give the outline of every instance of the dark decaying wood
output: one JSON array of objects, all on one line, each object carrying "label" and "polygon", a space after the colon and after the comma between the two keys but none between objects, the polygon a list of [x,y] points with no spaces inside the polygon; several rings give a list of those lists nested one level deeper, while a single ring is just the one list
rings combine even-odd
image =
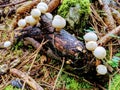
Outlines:
[{"label": "dark decaying wood", "polygon": [[[75,37],[69,33],[65,30],[63,29],[59,32],[54,32],[54,29],[51,24],[52,20],[51,21],[48,17],[47,19],[47,16],[43,15],[42,17],[41,15],[41,22],[40,20],[41,26],[39,27],[32,27],[30,26],[25,28],[21,31],[21,35],[17,37],[22,38],[31,37],[38,41],[38,42],[42,42],[41,41],[43,38],[47,40],[49,40],[49,41],[46,46],[46,47],[51,49],[53,53],[57,53],[58,56],[71,56],[77,57],[80,53],[84,53],[85,49],[85,48],[82,42],[80,41]],[[35,48],[37,48],[36,45]],[[60,52],[60,55],[59,54]]]}]

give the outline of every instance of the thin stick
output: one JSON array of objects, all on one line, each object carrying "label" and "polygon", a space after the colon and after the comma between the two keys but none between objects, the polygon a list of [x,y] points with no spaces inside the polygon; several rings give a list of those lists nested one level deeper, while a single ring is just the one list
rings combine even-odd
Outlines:
[{"label": "thin stick", "polygon": [[48,11],[46,12],[51,12],[56,8],[57,8],[61,1],[62,0],[52,0],[48,5]]},{"label": "thin stick", "polygon": [[58,74],[56,79],[52,90],[55,90],[56,85],[60,75],[62,71],[62,69],[64,65],[65,60],[63,59],[61,68]]},{"label": "thin stick", "polygon": [[120,34],[120,25],[114,29],[107,34],[101,38],[98,42],[100,45],[105,44],[110,40],[113,38],[109,35],[116,35]]},{"label": "thin stick", "polygon": [[[33,59],[30,67],[28,71],[28,75],[30,71],[31,70],[37,56],[43,45],[47,43],[49,41],[45,41],[45,43],[43,39],[42,41],[38,48],[34,53],[36,55],[31,55],[34,56],[34,59]],[[22,90],[24,90],[25,85],[26,81],[25,80],[22,88]],[[32,58],[32,57],[31,56],[31,58]]]},{"label": "thin stick", "polygon": [[36,51],[36,53],[31,65],[28,71],[29,73],[31,69],[37,56],[37,55],[41,49],[43,45],[47,43],[49,41],[45,41],[45,43],[43,39],[40,45]]},{"label": "thin stick", "polygon": [[102,0],[98,0],[100,5],[104,5],[103,4]]},{"label": "thin stick", "polygon": [[109,48],[110,52],[110,60],[112,60],[113,52],[112,42],[111,40]]},{"label": "thin stick", "polygon": [[21,71],[14,68],[12,69],[10,69],[10,73],[14,75],[19,77],[20,78],[24,81],[26,81],[27,84],[34,90],[44,90],[36,81],[27,74]]}]

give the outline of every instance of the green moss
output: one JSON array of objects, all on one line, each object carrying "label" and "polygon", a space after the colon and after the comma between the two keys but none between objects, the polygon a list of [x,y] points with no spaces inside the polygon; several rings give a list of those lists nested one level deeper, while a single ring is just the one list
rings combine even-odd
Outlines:
[{"label": "green moss", "polygon": [[116,74],[113,78],[111,83],[110,86],[109,90],[120,90],[120,74]]},{"label": "green moss", "polygon": [[63,0],[63,2],[58,11],[58,15],[59,14],[63,17],[65,18],[69,11],[70,6],[71,7],[74,7],[76,5],[77,1],[75,0],[70,0],[72,1],[67,0]]},{"label": "green moss", "polygon": [[61,88],[61,87],[65,86],[65,89],[68,90],[77,90],[86,89],[90,89],[93,87],[91,85],[86,82],[85,83],[82,79],[82,77],[80,81],[77,80],[73,77],[71,77],[65,74],[63,74],[62,73],[61,78],[60,77],[57,84],[57,88]]},{"label": "green moss", "polygon": [[[7,86],[6,86],[4,90],[21,90],[21,89],[11,86],[13,85],[9,85]],[[24,88],[24,90],[25,90],[25,89]]]},{"label": "green moss", "polygon": [[90,4],[89,0],[63,0],[63,2],[59,9],[58,10],[58,14],[65,18],[66,18],[66,19],[69,24],[70,25],[66,28],[69,29],[76,31],[72,33],[75,33],[79,34],[84,31],[82,30],[85,28],[90,12]]},{"label": "green moss", "polygon": [[69,11],[70,7],[75,7],[77,3],[78,4],[80,5],[80,6],[79,10],[80,14],[89,14],[90,12],[90,4],[89,0],[63,0],[63,2],[58,11],[58,15],[59,14],[63,17],[65,18]]}]

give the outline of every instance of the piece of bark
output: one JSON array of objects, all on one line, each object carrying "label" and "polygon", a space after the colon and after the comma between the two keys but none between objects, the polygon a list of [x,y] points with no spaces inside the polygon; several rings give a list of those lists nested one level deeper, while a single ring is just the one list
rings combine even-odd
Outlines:
[{"label": "piece of bark", "polygon": [[120,25],[114,29],[104,36],[97,42],[101,45],[105,44],[113,38],[109,35],[116,35],[120,34]]},{"label": "piece of bark", "polygon": [[112,14],[114,18],[115,19],[117,24],[120,25],[120,15],[119,11],[118,11],[113,8],[111,8]]},{"label": "piece of bark", "polygon": [[44,90],[36,81],[27,74],[21,71],[14,68],[12,69],[10,69],[10,73],[13,74],[13,75],[18,77],[24,81],[34,90]]},{"label": "piece of bark", "polygon": [[104,20],[106,24],[108,27],[108,31],[110,31],[116,27],[116,25],[114,19],[113,19],[111,11],[109,7],[108,2],[107,0],[102,0],[103,4],[103,9],[105,13],[106,17],[105,15]]},{"label": "piece of bark", "polygon": [[48,5],[48,11],[46,12],[51,12],[56,8],[57,8],[61,1],[62,0],[52,0]]}]

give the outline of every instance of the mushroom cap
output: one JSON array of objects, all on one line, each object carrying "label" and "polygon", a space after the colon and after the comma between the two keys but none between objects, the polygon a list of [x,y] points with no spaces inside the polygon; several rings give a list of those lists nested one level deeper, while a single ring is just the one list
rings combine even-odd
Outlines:
[{"label": "mushroom cap", "polygon": [[20,19],[18,22],[18,26],[21,27],[25,27],[26,25],[26,20],[24,19]]},{"label": "mushroom cap", "polygon": [[94,32],[88,32],[90,33],[86,33],[83,37],[85,41],[97,41],[98,37],[97,36]]},{"label": "mushroom cap", "polygon": [[38,22],[31,16],[26,16],[25,19],[28,24],[32,25],[32,26],[36,24]]},{"label": "mushroom cap", "polygon": [[101,65],[101,64],[97,66],[96,69],[97,73],[101,75],[105,75],[107,72],[107,67],[105,65]]},{"label": "mushroom cap", "polygon": [[53,19],[53,15],[50,13],[45,13],[45,14],[48,18],[52,20]]},{"label": "mushroom cap", "polygon": [[58,15],[56,15],[53,20],[52,22],[52,26],[55,28],[61,29],[65,27],[66,25],[66,20],[62,17]]},{"label": "mushroom cap", "polygon": [[96,49],[98,45],[97,42],[94,41],[90,41],[86,43],[86,48],[91,51],[92,51]]},{"label": "mushroom cap", "polygon": [[106,51],[104,47],[99,46],[94,50],[93,54],[96,58],[101,59],[105,58],[106,56]]},{"label": "mushroom cap", "polygon": [[32,9],[31,14],[32,16],[36,18],[40,17],[41,13],[41,11],[40,10],[36,8],[37,9]]},{"label": "mushroom cap", "polygon": [[42,12],[40,13],[44,13],[43,14],[47,12],[48,9],[46,7],[42,6],[37,6],[37,10],[38,9]]},{"label": "mushroom cap", "polygon": [[5,41],[4,43],[4,47],[6,47],[6,48],[10,46],[11,46],[12,43],[9,41]]},{"label": "mushroom cap", "polygon": [[44,2],[40,2],[37,6],[42,6],[46,8],[47,9],[48,9],[48,5]]}]

